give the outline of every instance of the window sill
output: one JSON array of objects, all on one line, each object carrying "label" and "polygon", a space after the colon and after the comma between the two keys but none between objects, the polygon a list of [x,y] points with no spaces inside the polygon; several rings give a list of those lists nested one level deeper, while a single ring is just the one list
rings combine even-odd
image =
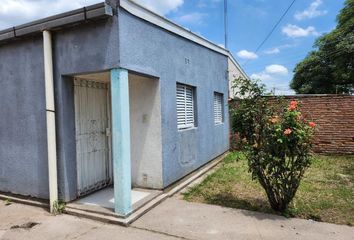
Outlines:
[{"label": "window sill", "polygon": [[184,128],[178,129],[178,132],[183,132],[191,130],[195,130],[198,128],[196,127],[190,127],[188,128]]}]

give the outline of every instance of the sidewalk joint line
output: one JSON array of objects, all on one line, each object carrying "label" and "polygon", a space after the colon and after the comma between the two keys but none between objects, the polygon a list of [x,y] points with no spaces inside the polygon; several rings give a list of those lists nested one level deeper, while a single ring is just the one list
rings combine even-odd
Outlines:
[{"label": "sidewalk joint line", "polygon": [[129,227],[137,229],[146,231],[159,234],[163,235],[177,238],[182,239],[189,240],[193,240],[195,239],[188,238],[181,236],[176,235],[163,232],[162,232],[155,230],[150,229],[141,227],[138,227],[130,225]]}]

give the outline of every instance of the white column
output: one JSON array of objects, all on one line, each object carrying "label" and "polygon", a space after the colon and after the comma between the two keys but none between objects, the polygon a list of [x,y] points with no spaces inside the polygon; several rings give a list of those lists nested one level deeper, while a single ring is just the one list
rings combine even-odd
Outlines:
[{"label": "white column", "polygon": [[130,136],[130,120],[129,97],[128,71],[124,69],[113,69],[111,72],[111,95],[112,117],[112,146],[114,185],[114,190],[115,212],[120,215],[126,216],[132,211],[131,196],[131,159]]},{"label": "white column", "polygon": [[44,62],[45,84],[46,110],[47,132],[47,139],[48,161],[49,189],[50,211],[53,212],[53,205],[58,199],[57,169],[56,139],[55,116],[54,93],[53,67],[52,50],[52,46],[51,33],[45,30],[43,33]]}]

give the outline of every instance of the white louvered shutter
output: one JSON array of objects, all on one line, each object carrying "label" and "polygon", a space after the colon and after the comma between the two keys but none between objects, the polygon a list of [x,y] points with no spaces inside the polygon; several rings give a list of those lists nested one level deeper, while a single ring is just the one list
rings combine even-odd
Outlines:
[{"label": "white louvered shutter", "polygon": [[193,88],[189,86],[181,84],[177,84],[176,102],[177,106],[177,121],[178,129],[182,129],[194,127],[194,103]]},{"label": "white louvered shutter", "polygon": [[222,102],[223,95],[219,93],[214,93],[214,123],[217,124],[221,124],[223,121],[223,115]]}]

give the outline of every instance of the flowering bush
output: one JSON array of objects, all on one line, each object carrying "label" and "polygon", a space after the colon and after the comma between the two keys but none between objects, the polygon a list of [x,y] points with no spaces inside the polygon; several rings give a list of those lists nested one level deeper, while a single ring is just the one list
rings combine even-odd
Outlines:
[{"label": "flowering bush", "polygon": [[257,83],[247,80],[238,80],[235,86],[238,90],[238,94],[242,98],[237,108],[231,110],[232,124],[233,130],[239,134],[242,139],[243,146],[247,154],[250,172],[255,180],[256,178],[265,190],[271,206],[275,211],[285,211],[288,205],[295,195],[305,171],[309,166],[311,161],[311,141],[315,126],[315,123],[305,121],[301,114],[299,103],[293,99],[286,107],[284,99],[271,98],[264,96],[264,88]]}]

